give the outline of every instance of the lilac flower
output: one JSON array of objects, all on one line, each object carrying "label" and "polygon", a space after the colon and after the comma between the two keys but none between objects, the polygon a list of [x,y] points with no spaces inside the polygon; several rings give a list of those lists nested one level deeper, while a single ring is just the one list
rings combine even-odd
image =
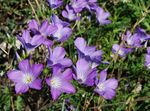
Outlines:
[{"label": "lilac flower", "polygon": [[19,66],[18,66],[20,70],[13,70],[9,72],[8,71],[8,75],[7,73],[9,79],[13,81],[15,84],[15,89],[16,93],[24,93],[28,91],[30,87],[31,88],[39,90],[41,89],[41,84],[42,80],[38,78],[38,77],[43,69],[43,65],[41,64],[32,64],[32,66],[29,62],[29,60],[22,60],[19,64]]},{"label": "lilac flower", "polygon": [[47,0],[49,5],[52,9],[55,9],[59,7],[63,4],[63,0]]},{"label": "lilac flower", "polygon": [[85,9],[85,7],[87,4],[86,0],[71,0],[71,3],[70,4],[76,13],[77,13],[81,12],[84,7]]},{"label": "lilac flower", "polygon": [[52,46],[53,44],[53,42],[46,37],[49,36],[55,32],[56,32],[57,28],[58,27],[53,24],[49,24],[48,21],[48,20],[43,21],[41,25],[38,24],[36,20],[32,19],[34,20],[31,20],[28,24],[29,29],[36,35],[38,35],[42,36],[44,40],[43,44],[47,45],[48,46]]},{"label": "lilac flower", "polygon": [[85,40],[83,39],[85,38],[79,37],[74,41],[76,42],[74,42],[77,49],[78,50],[79,58],[84,58],[89,61],[94,62],[99,64],[101,62],[102,58],[102,51],[101,50],[97,50],[96,52],[96,47],[94,46],[87,46],[87,44]]},{"label": "lilac flower", "polygon": [[99,23],[102,25],[111,23],[111,21],[106,19],[110,16],[110,13],[109,12],[105,12],[103,8],[99,7],[98,7],[94,10],[96,10],[96,17]]},{"label": "lilac flower", "polygon": [[18,36],[17,38],[22,44],[26,50],[28,52],[29,52],[37,47],[43,43],[44,41],[43,37],[40,35],[36,35],[32,37],[30,36],[30,32],[27,30],[23,30],[23,32],[22,37]]},{"label": "lilac flower", "polygon": [[150,47],[147,48],[147,53],[145,57],[145,65],[149,70],[150,68]]},{"label": "lilac flower", "polygon": [[117,54],[122,57],[124,57],[133,50],[130,48],[126,48],[121,46],[117,44],[114,44],[112,48],[112,52],[115,54]]},{"label": "lilac flower", "polygon": [[70,24],[70,23],[63,21],[60,19],[59,18],[57,15],[53,14],[52,15],[50,18],[53,24],[61,24],[65,27],[69,26]]},{"label": "lilac flower", "polygon": [[96,68],[91,69],[93,68],[91,68],[91,63],[88,62],[84,59],[79,59],[76,64],[76,79],[79,83],[89,86],[93,86],[95,82],[95,80],[97,76]]},{"label": "lilac flower", "polygon": [[150,40],[150,35],[146,33],[147,32],[143,29],[138,27],[136,30],[135,36],[136,35],[137,37],[138,35],[142,43],[143,42],[147,40]]},{"label": "lilac flower", "polygon": [[68,58],[65,57],[66,53],[63,47],[55,47],[52,52],[52,50],[49,50],[50,52],[49,51],[50,55],[47,62],[48,62],[48,64],[50,67],[56,65],[60,65],[62,67],[70,67],[72,65],[72,61]]},{"label": "lilac flower", "polygon": [[141,42],[139,37],[137,36],[132,35],[130,31],[127,31],[126,35],[123,36],[123,40],[126,41],[127,45],[131,47],[131,48],[140,47],[141,46]]},{"label": "lilac flower", "polygon": [[75,93],[75,89],[71,83],[70,83],[72,79],[72,74],[73,76],[72,70],[68,68],[69,69],[67,69],[62,73],[60,68],[56,66],[57,67],[53,67],[53,72],[52,77],[46,79],[46,83],[51,87],[51,93],[53,100],[56,100],[61,94],[62,93]]},{"label": "lilac flower", "polygon": [[53,38],[59,42],[63,42],[67,40],[70,36],[72,33],[72,32],[71,28],[67,27],[65,27],[61,24],[55,24],[57,27],[58,28],[56,32],[52,34]]},{"label": "lilac flower", "polygon": [[104,97],[106,99],[112,99],[116,94],[116,92],[115,91],[118,86],[118,80],[117,80],[113,78],[106,80],[107,74],[106,70],[102,70],[104,71],[101,71],[100,75],[100,79],[97,85],[97,86],[94,91],[99,94],[99,95]]},{"label": "lilac flower", "polygon": [[86,8],[90,11],[96,9],[98,6],[96,2],[98,1],[96,0],[86,0],[87,3]]},{"label": "lilac flower", "polygon": [[77,15],[72,8],[68,5],[66,7],[66,12],[65,10],[63,11],[62,12],[63,17],[64,17],[71,21],[79,20],[81,18],[78,16]]},{"label": "lilac flower", "polygon": [[127,45],[132,48],[138,48],[143,46],[143,42],[145,42],[150,39],[150,35],[146,34],[145,30],[140,28],[137,28],[136,32],[132,35],[130,31],[127,31],[126,35],[123,36],[123,40],[126,41]]}]

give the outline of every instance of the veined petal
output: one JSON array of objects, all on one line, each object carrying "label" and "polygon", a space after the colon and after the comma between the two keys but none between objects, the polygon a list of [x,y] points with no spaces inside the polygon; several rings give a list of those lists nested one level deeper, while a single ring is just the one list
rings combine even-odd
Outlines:
[{"label": "veined petal", "polygon": [[28,91],[29,89],[28,85],[22,83],[18,83],[15,85],[15,89],[16,93],[24,93]]},{"label": "veined petal", "polygon": [[68,81],[72,80],[73,73],[71,69],[69,68],[65,70],[62,74],[63,79],[68,80]]},{"label": "veined petal", "polygon": [[38,30],[38,24],[36,20],[35,19],[31,19],[33,20],[29,21],[28,25],[29,29],[34,29]]},{"label": "veined petal", "polygon": [[118,86],[118,80],[114,79],[115,78],[111,78],[107,80],[104,82],[104,84],[106,88],[116,89]]},{"label": "veined petal", "polygon": [[55,100],[61,95],[61,91],[57,89],[53,88],[51,88],[51,93],[53,100]]},{"label": "veined petal", "polygon": [[66,53],[64,48],[62,47],[56,47],[53,51],[52,55],[50,56],[51,60],[54,60],[52,61],[63,59]]},{"label": "veined petal", "polygon": [[64,67],[69,67],[73,64],[72,63],[71,59],[67,58],[65,58],[58,61],[58,63],[59,63]]},{"label": "veined petal", "polygon": [[30,70],[30,65],[29,60],[25,59],[27,60],[22,60],[19,64],[19,66],[18,66],[20,70],[21,70],[25,73],[29,72]]},{"label": "veined petal", "polygon": [[23,72],[18,70],[12,70],[14,71],[9,71],[7,74],[8,78],[14,82],[22,82]]},{"label": "veined petal", "polygon": [[47,28],[44,33],[45,33],[46,36],[50,36],[52,34],[58,30],[56,29],[58,29],[56,25],[52,24],[50,24]]},{"label": "veined petal", "polygon": [[61,73],[61,69],[62,70],[60,66],[59,65],[55,65],[54,67],[53,65],[53,74],[55,75]]},{"label": "veined petal", "polygon": [[63,81],[62,84],[61,91],[67,93],[75,93],[75,89],[71,83],[66,81]]},{"label": "veined petal", "polygon": [[78,37],[75,41],[76,42],[74,42],[76,47],[81,51],[84,51],[86,46],[86,42],[82,37]]},{"label": "veined petal", "polygon": [[63,28],[61,32],[59,33],[61,33],[61,37],[57,39],[59,40],[57,41],[61,41],[61,42],[65,41],[69,38],[72,33],[72,32],[71,28],[66,27],[64,28]]},{"label": "veined petal", "polygon": [[116,94],[116,92],[112,89],[107,89],[103,95],[102,96],[106,99],[112,99]]},{"label": "veined petal", "polygon": [[26,43],[30,43],[31,38],[30,33],[28,30],[24,30],[22,36],[24,40]]},{"label": "veined petal", "polygon": [[31,67],[32,73],[36,79],[39,75],[40,75],[43,69],[43,64],[33,64]]},{"label": "veined petal", "polygon": [[29,87],[35,89],[40,90],[42,86],[41,85],[42,80],[41,79],[38,79],[34,80],[30,85],[29,83]]},{"label": "veined petal", "polygon": [[98,81],[102,82],[106,80],[107,75],[107,71],[106,70],[102,70],[100,73],[100,80]]},{"label": "veined petal", "polygon": [[39,30],[40,30],[41,33],[44,33],[47,29],[49,25],[48,20],[44,20],[41,25]]},{"label": "veined petal", "polygon": [[44,41],[44,40],[43,36],[39,35],[36,35],[32,38],[31,43],[32,45],[36,45],[37,46],[41,45]]},{"label": "veined petal", "polygon": [[86,72],[88,72],[90,68],[90,64],[84,59],[79,59],[76,64],[77,75],[78,74],[86,74]]}]

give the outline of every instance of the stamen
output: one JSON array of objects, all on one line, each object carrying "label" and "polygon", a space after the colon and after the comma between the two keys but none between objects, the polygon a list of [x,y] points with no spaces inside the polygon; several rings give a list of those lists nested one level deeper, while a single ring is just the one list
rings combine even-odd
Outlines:
[{"label": "stamen", "polygon": [[57,88],[61,87],[61,83],[62,85],[61,80],[61,79],[57,77],[53,77],[50,81],[50,83],[53,88]]},{"label": "stamen", "polygon": [[33,76],[30,74],[25,74],[23,78],[23,82],[26,84],[28,84],[32,82],[33,80]]},{"label": "stamen", "polygon": [[104,91],[104,87],[105,88],[103,83],[99,83],[98,85],[99,91]]}]

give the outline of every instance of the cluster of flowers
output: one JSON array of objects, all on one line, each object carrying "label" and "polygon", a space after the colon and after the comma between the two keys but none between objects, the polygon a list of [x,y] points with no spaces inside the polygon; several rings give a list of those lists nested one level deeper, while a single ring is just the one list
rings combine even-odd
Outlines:
[{"label": "cluster of flowers", "polygon": [[127,31],[125,35],[122,35],[122,41],[119,46],[119,44],[114,44],[112,48],[112,52],[115,54],[117,54],[121,57],[126,57],[127,55],[128,54],[132,52],[137,48],[143,47],[143,46],[147,44],[148,40],[150,39],[150,35],[147,34],[144,29],[139,28],[138,27],[133,35],[130,31]]},{"label": "cluster of flowers", "polygon": [[[88,46],[84,38],[78,36],[74,42],[76,48],[78,52],[78,59],[75,66],[72,62],[70,58],[65,57],[66,53],[65,48],[58,46],[51,48],[54,46],[54,42],[63,42],[67,40],[72,33],[72,29],[70,27],[70,23],[61,20],[57,15],[53,15],[50,17],[51,23],[48,22],[48,20],[44,20],[41,24],[34,20],[29,21],[27,29],[22,31],[22,36],[18,36],[17,38],[22,44],[28,54],[36,48],[41,45],[45,45],[48,49],[49,53],[49,56],[47,60],[47,64],[52,70],[51,76],[46,78],[46,82],[49,87],[50,85],[52,98],[55,100],[63,93],[75,93],[76,91],[75,87],[71,84],[72,79],[76,80],[79,83],[85,86],[91,86],[91,87],[95,86],[94,91],[106,99],[112,99],[115,95],[115,91],[118,85],[118,81],[114,78],[109,78],[111,79],[106,80],[107,74],[107,68],[100,72],[100,80],[98,74],[97,67],[102,61],[102,50],[96,50],[96,46]],[[39,90],[42,88],[42,81],[39,77],[44,67],[43,64],[31,64],[29,59],[25,59],[20,62],[18,66],[19,70],[12,70],[8,72],[8,78],[15,83],[15,89],[16,93],[25,93],[31,88]],[[107,24],[111,21],[106,19],[111,15],[109,13],[104,11],[102,8],[97,5],[96,0],[72,0],[66,8],[62,13],[62,15],[70,20],[80,20],[80,16],[79,12],[80,12],[85,8],[91,12],[95,11],[98,21],[102,24]],[[49,4],[54,9],[62,5],[63,1],[61,0],[48,0]]]},{"label": "cluster of flowers", "polygon": [[[73,21],[80,20],[81,16],[81,11],[84,11],[82,10],[87,9],[92,15],[93,13],[96,14],[96,17],[99,23],[102,25],[111,23],[111,21],[106,19],[110,16],[110,13],[108,12],[106,12],[102,9],[104,8],[99,7],[97,3],[97,0],[71,0],[69,4],[67,6],[66,4],[65,10],[62,11],[62,16],[70,21]],[[53,9],[55,9],[59,7],[63,4],[63,0],[48,0],[49,6]]]}]

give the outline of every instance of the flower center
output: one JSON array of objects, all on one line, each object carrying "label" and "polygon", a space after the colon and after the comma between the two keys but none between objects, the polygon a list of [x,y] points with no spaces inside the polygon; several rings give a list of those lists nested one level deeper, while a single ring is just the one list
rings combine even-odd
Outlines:
[{"label": "flower center", "polygon": [[123,55],[124,53],[124,51],[120,49],[118,52],[119,55]]},{"label": "flower center", "polygon": [[99,91],[104,91],[104,87],[105,88],[103,83],[99,83],[98,85]]},{"label": "flower center", "polygon": [[61,86],[61,82],[60,78],[56,77],[53,77],[50,81],[51,86],[54,88],[59,88]]},{"label": "flower center", "polygon": [[30,74],[25,74],[23,78],[24,83],[28,84],[32,82],[33,80],[33,76]]}]

